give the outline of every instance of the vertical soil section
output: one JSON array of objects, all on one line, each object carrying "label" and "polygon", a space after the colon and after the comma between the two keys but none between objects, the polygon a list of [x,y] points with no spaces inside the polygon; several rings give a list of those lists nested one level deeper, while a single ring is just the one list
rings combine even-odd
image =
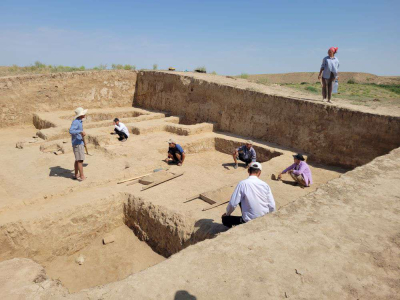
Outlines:
[{"label": "vertical soil section", "polygon": [[182,122],[189,124],[204,122],[211,122],[216,125],[216,129],[275,143],[307,152],[317,161],[328,164],[346,167],[356,167],[364,164],[376,157],[387,153],[391,150],[400,146],[400,117],[393,117],[361,112],[314,102],[272,95],[235,87],[233,80],[220,83],[215,79],[199,79],[194,76],[163,72],[144,71],[138,74],[137,85],[135,92],[134,105],[144,108],[171,112],[174,115],[184,116]]}]

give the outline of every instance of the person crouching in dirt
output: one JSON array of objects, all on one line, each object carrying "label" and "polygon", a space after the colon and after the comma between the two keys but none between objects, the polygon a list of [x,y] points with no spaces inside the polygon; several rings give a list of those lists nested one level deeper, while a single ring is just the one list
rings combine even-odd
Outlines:
[{"label": "person crouching in dirt", "polygon": [[168,157],[166,160],[165,158],[165,162],[169,163],[170,159],[171,160],[179,166],[183,166],[182,165],[185,159],[185,153],[182,147],[178,144],[172,139],[171,138],[168,142],[169,144]]},{"label": "person crouching in dirt", "polygon": [[[275,211],[275,202],[269,185],[265,182],[259,179],[262,169],[261,163],[255,162],[251,162],[248,169],[249,177],[238,184],[233,193],[226,209],[226,213],[222,214],[222,224],[230,228],[234,226],[242,224],[264,215]],[[242,216],[230,216],[238,205],[240,206],[242,212]]]},{"label": "person crouching in dirt", "polygon": [[308,165],[305,161],[304,157],[300,154],[295,154],[297,155],[293,155],[294,159],[294,163],[283,171],[278,175],[278,179],[282,179],[282,174],[289,173],[293,179],[298,184],[302,187],[307,187],[311,185],[312,183],[312,178],[311,171]]},{"label": "person crouching in dirt", "polygon": [[253,144],[252,140],[248,140],[245,145],[242,146],[234,150],[233,156],[235,164],[234,168],[236,169],[238,168],[238,164],[237,159],[241,160],[241,161],[245,162],[247,168],[250,163],[256,161],[256,152],[252,146]]},{"label": "person crouching in dirt", "polygon": [[118,118],[115,118],[113,123],[115,128],[114,127],[114,132],[119,136],[118,140],[122,142],[124,142],[128,139],[129,135],[129,132],[126,126],[121,122],[120,122]]},{"label": "person crouching in dirt", "polygon": [[[75,110],[76,116],[70,127],[69,132],[71,135],[72,142],[73,152],[75,156],[74,171],[74,179],[81,181],[86,179],[83,172],[83,161],[85,160],[84,143],[83,139],[86,134],[83,130],[82,118],[84,120],[87,111],[80,107]],[[78,175],[79,172],[79,177]]]},{"label": "person crouching in dirt", "polygon": [[332,103],[331,101],[333,81],[339,78],[338,74],[339,64],[339,60],[335,57],[335,53],[337,53],[338,48],[332,47],[328,50],[328,55],[323,59],[320,71],[318,77],[319,80],[321,80],[321,73],[322,75],[322,90],[323,102],[328,98],[328,103]]}]

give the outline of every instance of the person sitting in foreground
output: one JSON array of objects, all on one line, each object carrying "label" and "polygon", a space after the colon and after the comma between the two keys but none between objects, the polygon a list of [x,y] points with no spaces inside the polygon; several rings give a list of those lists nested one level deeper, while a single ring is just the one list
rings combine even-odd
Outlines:
[{"label": "person sitting in foreground", "polygon": [[128,139],[129,136],[129,132],[126,126],[121,122],[120,122],[118,118],[115,118],[113,123],[115,127],[114,130],[115,133],[118,134],[119,137],[118,140],[124,142]]},{"label": "person sitting in foreground", "polygon": [[185,153],[182,147],[178,144],[173,139],[169,139],[168,144],[169,142],[168,158],[164,160],[168,163],[171,158],[175,164],[176,162],[178,166],[182,166],[183,163],[185,159]]},{"label": "person sitting in foreground", "polygon": [[293,164],[280,173],[278,176],[279,179],[282,179],[282,174],[284,174],[288,171],[291,176],[299,185],[303,187],[307,187],[311,185],[312,183],[312,178],[311,171],[308,165],[305,161],[304,157],[300,154],[295,154],[297,155],[293,155],[294,159],[294,164]]},{"label": "person sitting in foreground", "polygon": [[[249,177],[238,184],[227,206],[226,211],[222,216],[222,224],[230,228],[233,226],[242,224],[264,215],[275,211],[275,202],[270,188],[268,184],[261,180],[259,178],[261,174],[262,168],[261,164],[257,162],[251,162],[248,169]],[[241,216],[231,216],[232,213],[239,204],[243,215]]]},{"label": "person sitting in foreground", "polygon": [[236,169],[238,168],[238,164],[237,159],[241,160],[242,161],[246,163],[246,169],[251,162],[256,162],[256,152],[252,146],[253,142],[250,140],[248,140],[245,145],[242,146],[234,150],[233,156],[235,164],[234,168]]}]

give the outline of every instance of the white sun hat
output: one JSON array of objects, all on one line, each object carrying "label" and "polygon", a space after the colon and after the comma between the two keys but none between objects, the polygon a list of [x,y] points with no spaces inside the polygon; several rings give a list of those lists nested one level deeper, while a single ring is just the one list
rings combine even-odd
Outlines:
[{"label": "white sun hat", "polygon": [[251,163],[250,163],[249,167],[252,168],[257,169],[261,171],[262,169],[262,165],[258,162],[253,162]]},{"label": "white sun hat", "polygon": [[251,140],[247,140],[246,143],[247,144],[253,145],[253,141]]},{"label": "white sun hat", "polygon": [[168,143],[171,144],[176,144],[176,141],[175,140],[171,138],[171,139],[168,140]]},{"label": "white sun hat", "polygon": [[85,111],[82,107],[78,107],[75,111],[75,119],[81,116],[86,115],[86,114],[88,110],[86,109]]}]

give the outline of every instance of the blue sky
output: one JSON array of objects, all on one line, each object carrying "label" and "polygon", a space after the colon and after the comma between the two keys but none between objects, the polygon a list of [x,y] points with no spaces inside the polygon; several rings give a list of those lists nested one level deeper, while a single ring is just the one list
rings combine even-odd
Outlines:
[{"label": "blue sky", "polygon": [[56,64],[91,67],[101,64],[132,64],[140,68],[151,68],[155,62],[163,69],[172,66],[181,70],[190,70],[203,65],[209,72],[214,71],[220,74],[234,75],[242,73],[276,73],[318,71],[323,57],[331,46],[339,47],[338,57],[341,63],[340,71],[367,72],[382,75],[400,75],[400,16],[400,1],[288,1],[284,0],[266,1],[210,1],[206,0],[168,1],[103,1],[99,0],[61,1],[16,1],[0,0],[0,65],[29,65],[38,60],[47,64]]}]

